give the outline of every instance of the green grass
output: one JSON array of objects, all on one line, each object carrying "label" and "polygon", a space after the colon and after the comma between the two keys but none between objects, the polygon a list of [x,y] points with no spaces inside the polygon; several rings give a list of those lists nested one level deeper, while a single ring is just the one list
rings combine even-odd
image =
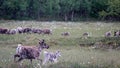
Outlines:
[{"label": "green grass", "polygon": [[[46,51],[50,51],[55,52],[56,50],[60,50],[61,52],[62,57],[59,58],[59,62],[56,64],[49,63],[45,66],[41,66],[44,68],[46,67],[49,68],[57,68],[55,67],[60,68],[118,68],[120,67],[119,62],[120,64],[119,58],[120,60],[120,55],[119,53],[120,51],[113,50],[109,50],[105,51],[97,50],[90,48],[86,47],[72,46],[68,47],[64,46],[63,47],[59,46],[52,46],[51,48]],[[10,47],[12,46],[7,47],[9,46],[0,48],[0,52],[1,50],[0,55],[1,53],[0,60],[1,58],[0,63],[1,61],[0,66],[3,68],[17,68],[19,65],[18,64],[13,62],[13,55],[15,52],[15,48]],[[24,60],[23,63],[22,67],[26,68],[30,68],[37,67],[38,65],[38,61],[34,60],[33,63],[33,65],[30,64],[29,60]],[[43,58],[43,54],[42,53],[41,58]],[[31,67],[32,66],[34,67]]]},{"label": "green grass", "polygon": [[[19,64],[18,63],[14,63],[13,58],[14,53],[15,55],[15,48],[16,48],[18,43],[22,43],[26,45],[38,45],[38,40],[36,39],[45,39],[48,45],[49,43],[50,47],[47,51],[51,51],[55,52],[56,50],[60,50],[62,55],[63,56],[59,58],[59,62],[55,64],[49,63],[45,66],[42,66],[42,68],[120,68],[120,55],[119,50],[111,49],[93,49],[91,46],[95,45],[98,42],[102,42],[102,44],[106,44],[106,45],[112,42],[112,43],[116,43],[118,47],[120,44],[120,38],[115,37],[105,38],[104,36],[105,32],[110,31],[112,31],[112,34],[115,30],[119,30],[120,28],[120,24],[118,23],[102,23],[104,22],[99,23],[91,22],[92,23],[86,22],[78,22],[74,23],[70,22],[64,23],[66,22],[48,22],[30,21],[1,21],[0,26],[0,27],[4,28],[8,28],[10,29],[15,28],[19,26],[27,27],[40,28],[49,28],[53,30],[53,34],[52,35],[48,35],[30,34],[25,34],[7,35],[0,35],[0,68],[19,68]],[[23,63],[22,68],[39,68],[39,62],[36,60],[34,60],[32,66],[29,61],[30,60],[24,60]],[[90,33],[90,37],[89,37],[86,39],[82,37],[82,35],[85,31],[86,32]],[[70,36],[65,36],[67,37],[61,36],[62,31],[63,32],[70,32]],[[40,57],[43,59],[43,53]],[[82,46],[88,46],[86,47],[80,47]]]}]

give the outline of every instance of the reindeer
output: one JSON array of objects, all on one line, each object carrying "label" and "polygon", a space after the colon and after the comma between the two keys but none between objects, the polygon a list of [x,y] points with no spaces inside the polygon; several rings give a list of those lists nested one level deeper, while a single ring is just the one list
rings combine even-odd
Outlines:
[{"label": "reindeer", "polygon": [[69,36],[71,34],[68,32],[64,32],[60,34],[63,36]]},{"label": "reindeer", "polygon": [[16,29],[18,33],[21,33],[19,34],[23,33],[23,28],[21,27],[17,27]]},{"label": "reindeer", "polygon": [[0,34],[6,34],[8,30],[9,29],[4,28],[0,28]]},{"label": "reindeer", "polygon": [[113,32],[109,31],[105,33],[105,37],[111,37],[112,33]]},{"label": "reindeer", "polygon": [[89,33],[87,32],[86,32],[82,34],[82,39],[87,39],[89,37]]},{"label": "reindeer", "polygon": [[29,59],[31,62],[32,64],[32,59],[36,59],[41,61],[42,62],[41,58],[40,60],[39,57],[41,52],[44,48],[48,49],[49,47],[50,46],[46,45],[45,40],[44,42],[44,38],[42,41],[39,41],[39,46],[22,46],[20,43],[16,49],[16,54],[14,56],[14,62],[15,60],[16,62],[16,57],[20,57],[19,58],[17,61],[18,62],[22,61],[24,59]]},{"label": "reindeer", "polygon": [[52,36],[52,30],[50,29],[44,29],[42,30],[43,34],[47,34],[50,35],[51,34]]}]

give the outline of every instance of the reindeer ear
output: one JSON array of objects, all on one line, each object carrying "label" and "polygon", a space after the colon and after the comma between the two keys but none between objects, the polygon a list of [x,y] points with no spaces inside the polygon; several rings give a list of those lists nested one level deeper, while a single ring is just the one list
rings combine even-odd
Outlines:
[{"label": "reindeer ear", "polygon": [[39,43],[43,43],[41,44],[45,43],[45,41],[43,38]]},{"label": "reindeer ear", "polygon": [[44,38],[43,40],[42,38],[42,42],[45,42]]}]

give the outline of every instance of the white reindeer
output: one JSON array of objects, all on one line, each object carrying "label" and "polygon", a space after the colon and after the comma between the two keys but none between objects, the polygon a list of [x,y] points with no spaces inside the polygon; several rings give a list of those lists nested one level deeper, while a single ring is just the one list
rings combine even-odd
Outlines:
[{"label": "white reindeer", "polygon": [[58,62],[57,58],[58,60],[58,57],[62,56],[61,55],[60,51],[56,51],[55,53],[51,52],[44,51],[44,58],[43,65],[47,64],[46,63],[46,62],[50,62],[48,61],[57,63]]}]

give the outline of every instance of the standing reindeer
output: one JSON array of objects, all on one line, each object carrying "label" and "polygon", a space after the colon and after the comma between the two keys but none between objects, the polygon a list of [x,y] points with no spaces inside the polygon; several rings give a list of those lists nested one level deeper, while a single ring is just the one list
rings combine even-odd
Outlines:
[{"label": "standing reindeer", "polygon": [[44,39],[41,41],[39,41],[39,46],[22,46],[20,43],[16,49],[16,54],[14,56],[14,62],[15,60],[16,62],[16,57],[20,57],[19,58],[17,61],[18,62],[22,61],[24,59],[29,59],[31,62],[32,64],[32,59],[36,59],[41,61],[43,60],[39,59],[40,54],[41,52],[44,48],[48,49],[49,48],[48,44],[47,46]]}]

